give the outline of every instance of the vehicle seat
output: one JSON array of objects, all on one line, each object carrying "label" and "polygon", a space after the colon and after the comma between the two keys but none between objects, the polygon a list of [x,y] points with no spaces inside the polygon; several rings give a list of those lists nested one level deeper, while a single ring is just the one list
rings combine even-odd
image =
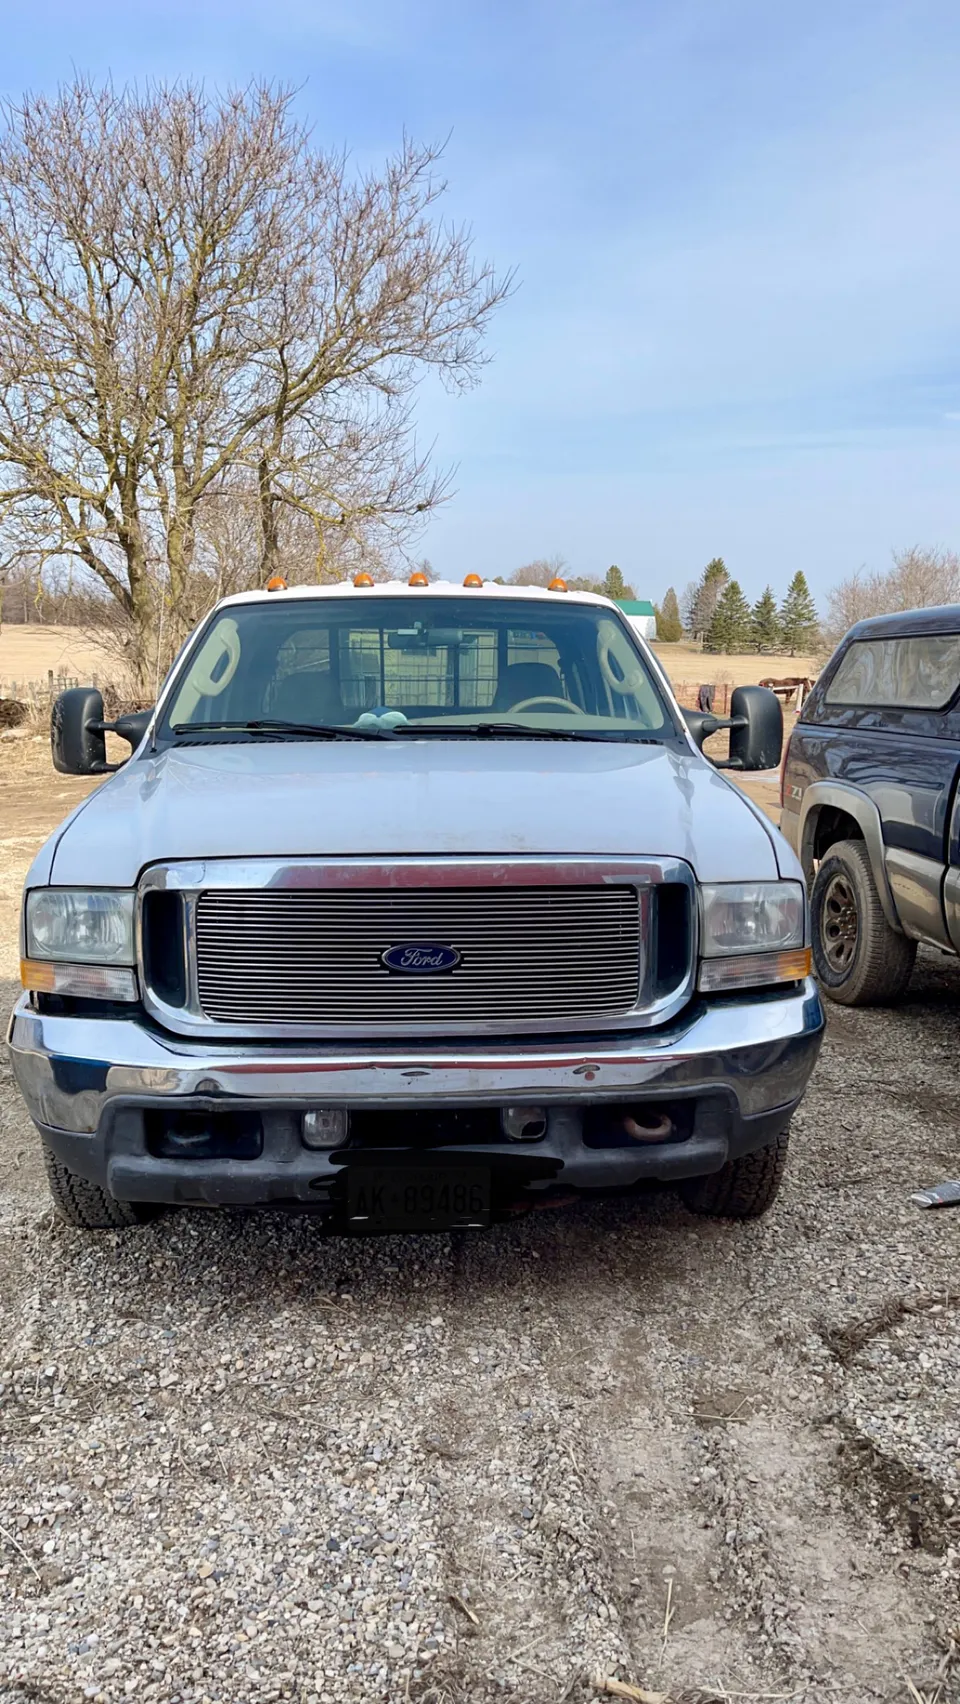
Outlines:
[{"label": "vehicle seat", "polygon": [[499,680],[493,705],[493,710],[500,711],[510,709],[526,700],[536,697],[566,697],[558,671],[550,665],[538,662],[508,664]]},{"label": "vehicle seat", "polygon": [[307,723],[344,722],[345,715],[334,678],[331,674],[302,670],[281,678],[274,686],[268,715],[281,720]]}]

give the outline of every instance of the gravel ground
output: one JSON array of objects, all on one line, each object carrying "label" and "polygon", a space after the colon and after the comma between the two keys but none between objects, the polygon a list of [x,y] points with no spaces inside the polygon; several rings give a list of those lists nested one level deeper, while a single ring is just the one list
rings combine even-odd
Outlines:
[{"label": "gravel ground", "polygon": [[540,1214],[476,1238],[325,1240],[307,1219],[179,1214],[135,1233],[93,1239],[56,1225],[47,1209],[34,1140],[9,1079],[0,1080],[0,1693],[3,1704],[153,1699],[172,1704],[292,1700],[547,1701],[592,1699],[597,1671],[679,1698],[781,1694],[807,1704],[958,1698],[947,1652],[958,1612],[958,1212],[918,1212],[908,1191],[958,1171],[955,1046],[960,970],[931,959],[920,965],[910,1000],[896,1013],[833,1013],[816,1082],[795,1125],[795,1152],[779,1207],[757,1226],[714,1225],[687,1217],[672,1195]]}]

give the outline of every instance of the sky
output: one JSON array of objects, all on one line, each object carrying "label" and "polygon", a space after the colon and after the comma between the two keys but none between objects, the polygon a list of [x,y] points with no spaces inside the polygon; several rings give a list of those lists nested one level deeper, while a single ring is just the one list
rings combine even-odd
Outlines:
[{"label": "sky", "polygon": [[492,324],[482,385],[455,398],[428,384],[418,399],[419,436],[455,474],[453,499],[430,518],[419,549],[444,576],[504,573],[533,558],[562,554],[575,574],[600,575],[615,561],[641,597],[683,588],[717,554],[752,598],[803,569],[821,605],[832,584],[859,567],[885,568],[892,551],[914,545],[960,548],[960,9],[953,0],[380,0],[90,0],[83,7],[37,0],[5,11],[0,86],[5,96],[54,87],[78,71],[124,80],[192,76],[216,88],[263,77],[294,83],[318,144],[347,147],[360,166],[385,158],[405,130],[418,140],[447,140],[448,216],[472,225],[477,254],[517,273],[517,289]]}]

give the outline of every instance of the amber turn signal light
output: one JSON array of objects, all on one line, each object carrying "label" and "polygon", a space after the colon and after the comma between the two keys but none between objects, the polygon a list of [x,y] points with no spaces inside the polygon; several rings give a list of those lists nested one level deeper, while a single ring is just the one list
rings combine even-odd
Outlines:
[{"label": "amber turn signal light", "polygon": [[481,576],[475,573],[470,573],[464,579],[463,586],[474,588],[482,587],[484,583]]},{"label": "amber turn signal light", "polygon": [[408,583],[409,586],[425,586],[429,585],[429,580],[427,575],[421,571],[416,571],[409,576]]},{"label": "amber turn signal light", "polygon": [[282,576],[274,575],[266,582],[266,589],[269,593],[287,589],[287,582]]},{"label": "amber turn signal light", "polygon": [[362,571],[355,574],[353,578],[353,583],[355,587],[366,587],[374,585],[373,577],[368,573]]},{"label": "amber turn signal light", "polygon": [[810,974],[812,957],[810,948],[798,948],[774,952],[756,952],[704,959],[701,963],[698,984],[700,992],[728,992],[751,987],[803,981]]},{"label": "amber turn signal light", "polygon": [[560,577],[554,577],[548,584],[548,590],[566,593],[568,589],[566,582]]}]

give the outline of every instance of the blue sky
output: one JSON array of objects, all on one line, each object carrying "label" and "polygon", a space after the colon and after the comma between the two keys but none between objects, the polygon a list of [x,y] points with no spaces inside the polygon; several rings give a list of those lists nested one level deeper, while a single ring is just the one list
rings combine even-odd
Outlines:
[{"label": "blue sky", "polygon": [[39,1],[6,11],[0,84],[8,95],[55,84],[76,69],[117,79],[193,75],[221,85],[256,76],[296,82],[319,141],[348,146],[363,164],[385,155],[405,128],[420,140],[448,135],[449,213],[472,223],[479,252],[519,274],[520,288],[494,324],[482,388],[460,399],[424,390],[419,427],[443,463],[458,463],[455,498],[431,520],[421,548],[444,574],[503,572],[534,556],[563,553],[576,573],[601,572],[615,560],[643,596],[682,586],[718,553],[752,596],[803,567],[817,596],[857,566],[885,567],[892,549],[920,543],[960,547],[960,9],[950,0],[430,0],[140,0],[139,6],[92,0],[83,7]]}]

